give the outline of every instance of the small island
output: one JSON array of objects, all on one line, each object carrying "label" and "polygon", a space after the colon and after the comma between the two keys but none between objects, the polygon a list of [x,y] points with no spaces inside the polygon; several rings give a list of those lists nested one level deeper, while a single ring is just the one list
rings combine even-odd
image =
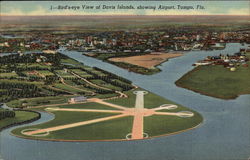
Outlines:
[{"label": "small island", "polygon": [[226,55],[210,56],[205,59],[194,64],[196,66],[194,69],[183,76],[178,80],[175,83],[177,86],[191,90],[205,95],[223,99],[234,99],[241,95],[246,94],[250,94],[250,66],[249,68],[250,63],[249,58],[250,60],[250,52],[249,48],[247,49],[241,49],[240,52],[236,53],[232,55]]},{"label": "small island", "polygon": [[144,52],[146,53],[110,53],[111,54],[103,53],[84,53],[84,55],[96,58],[115,65],[122,68],[126,69],[129,71],[141,74],[147,75],[151,75],[157,73],[161,71],[157,66],[167,61],[172,58],[178,57],[183,55],[182,53],[178,52],[167,52],[169,53],[163,52],[154,52],[148,53]]},{"label": "small island", "polygon": [[147,74],[152,74],[155,72],[161,71],[160,70],[157,66],[171,58],[182,56],[184,54],[178,53],[167,53],[157,52],[153,52],[153,53],[137,56],[122,57],[110,58],[107,60],[111,63],[134,72],[136,73]]}]

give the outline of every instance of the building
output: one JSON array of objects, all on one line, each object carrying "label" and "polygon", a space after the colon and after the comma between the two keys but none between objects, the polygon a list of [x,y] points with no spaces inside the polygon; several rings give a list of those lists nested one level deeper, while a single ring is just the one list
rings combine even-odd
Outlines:
[{"label": "building", "polygon": [[87,101],[87,97],[81,96],[77,97],[74,97],[69,99],[68,102],[71,103],[83,102]]}]

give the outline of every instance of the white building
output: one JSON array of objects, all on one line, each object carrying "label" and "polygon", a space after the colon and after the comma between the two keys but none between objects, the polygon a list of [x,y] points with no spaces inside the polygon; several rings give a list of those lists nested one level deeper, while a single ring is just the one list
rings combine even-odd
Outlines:
[{"label": "white building", "polygon": [[83,102],[87,101],[87,97],[81,96],[77,97],[74,97],[69,99],[68,102],[71,103]]}]

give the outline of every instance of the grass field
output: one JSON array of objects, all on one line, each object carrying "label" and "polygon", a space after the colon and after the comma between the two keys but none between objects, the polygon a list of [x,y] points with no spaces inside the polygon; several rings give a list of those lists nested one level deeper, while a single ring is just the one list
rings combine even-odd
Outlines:
[{"label": "grass field", "polygon": [[[85,126],[69,129],[62,130],[52,133],[51,137],[54,138],[60,137],[63,139],[73,138],[75,140],[103,140],[122,139],[126,139],[126,135],[131,132],[131,128],[133,119],[132,117],[123,117],[125,118],[121,118],[114,120],[108,121],[100,123],[90,124],[92,125]],[[72,137],[72,133],[75,133],[73,137]]]},{"label": "grass field", "polygon": [[73,59],[68,58],[66,59],[61,59],[62,64],[63,63],[76,65],[82,64],[81,63]]},{"label": "grass field", "polygon": [[145,122],[144,129],[145,133],[146,133],[150,136],[157,136],[162,135],[162,133],[166,134],[170,134],[176,132],[194,127],[195,126],[197,126],[197,122],[201,122],[202,121],[202,117],[196,113],[196,114],[194,117],[190,118],[185,118],[185,120],[182,119],[184,118],[170,116],[152,115],[154,116],[145,117],[144,122]]},{"label": "grass field", "polygon": [[[214,65],[216,66],[200,66],[195,68],[191,71],[186,74],[177,81],[176,80],[176,85],[180,87],[186,88],[202,94],[214,97],[225,99],[233,99],[239,96],[240,95],[246,94],[250,94],[250,67],[245,67],[241,66],[237,67],[236,71],[232,72],[228,68],[224,68],[223,66]],[[250,62],[246,62],[248,63],[249,66]]]},{"label": "grass field", "polygon": [[[70,123],[74,123],[82,121],[91,120],[91,119],[100,118],[108,116],[115,115],[111,113],[94,113],[76,112],[69,112],[59,111],[57,112],[53,112],[54,115],[55,113],[55,119],[52,120],[47,123],[45,123],[33,126],[28,127],[24,127],[16,129],[11,132],[15,133],[19,133],[22,130],[28,128],[39,128],[39,129],[43,128],[54,127],[52,126],[62,125]],[[52,134],[50,134],[49,138],[56,138],[52,136],[54,135]],[[77,133],[73,134],[74,137],[75,135],[76,137]],[[57,137],[60,138],[62,137]],[[72,132],[70,133],[72,134]],[[79,132],[78,134],[79,135]]]},{"label": "grass field", "polygon": [[[79,126],[71,128],[67,128],[50,132],[49,135],[42,137],[22,135],[21,130],[33,128],[41,129],[63,125],[90,120],[98,118],[107,117],[115,115],[119,115],[119,113],[82,112],[76,111],[60,111],[46,110],[55,114],[55,119],[45,123],[33,126],[24,127],[20,128],[14,130],[13,133],[18,135],[38,139],[46,139],[69,140],[105,140],[122,139],[126,139],[126,135],[131,133],[133,125],[133,120],[134,118],[130,115],[124,117],[106,121],[84,125]],[[171,110],[163,110],[160,112],[169,112],[190,111],[194,113],[194,117],[183,118],[175,116],[171,116],[153,115],[144,117],[144,132],[150,136],[148,137],[158,136],[166,134],[172,133],[195,127],[202,122],[202,118],[200,114],[194,111],[179,105],[178,104],[178,108]],[[55,106],[56,108],[58,107],[62,109],[90,109],[111,110],[120,111],[112,107],[107,106],[103,104],[91,102],[80,104],[70,104],[59,106]],[[148,94],[144,96],[145,108],[154,108],[158,107],[163,104],[176,104],[152,93],[148,93]],[[131,91],[125,92],[130,98],[119,98],[111,100],[108,100],[108,102],[119,105],[132,108],[135,104],[135,99],[136,95]],[[36,108],[35,111],[46,109],[46,106],[41,108]],[[138,90],[143,90],[139,88]]]}]

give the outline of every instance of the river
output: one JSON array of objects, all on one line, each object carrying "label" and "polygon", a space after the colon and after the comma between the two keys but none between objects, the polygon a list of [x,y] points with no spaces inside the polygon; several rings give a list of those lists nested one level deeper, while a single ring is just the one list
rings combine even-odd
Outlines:
[{"label": "river", "polygon": [[[233,100],[223,100],[202,95],[176,86],[174,82],[187,72],[193,69],[192,64],[198,60],[204,59],[207,55],[217,55],[221,53],[226,54],[232,54],[238,51],[242,44],[232,43],[227,45],[224,50],[204,51],[191,51],[184,54],[184,56],[172,59],[160,66],[162,72],[149,76],[136,74],[90,57],[87,57],[78,52],[72,51],[63,51],[63,53],[89,66],[95,66],[111,72],[131,80],[135,84],[139,86],[180,104],[193,109],[201,113],[204,118],[203,124],[199,127],[195,129],[175,135],[156,138],[148,140],[115,142],[56,142],[28,140],[15,137],[9,134],[11,129],[4,130],[1,134],[1,144],[0,148],[2,160],[96,160],[151,160],[153,159],[164,160],[247,160],[250,156],[250,95],[243,95]],[[35,123],[51,118],[47,114],[43,114],[42,119]]]}]

